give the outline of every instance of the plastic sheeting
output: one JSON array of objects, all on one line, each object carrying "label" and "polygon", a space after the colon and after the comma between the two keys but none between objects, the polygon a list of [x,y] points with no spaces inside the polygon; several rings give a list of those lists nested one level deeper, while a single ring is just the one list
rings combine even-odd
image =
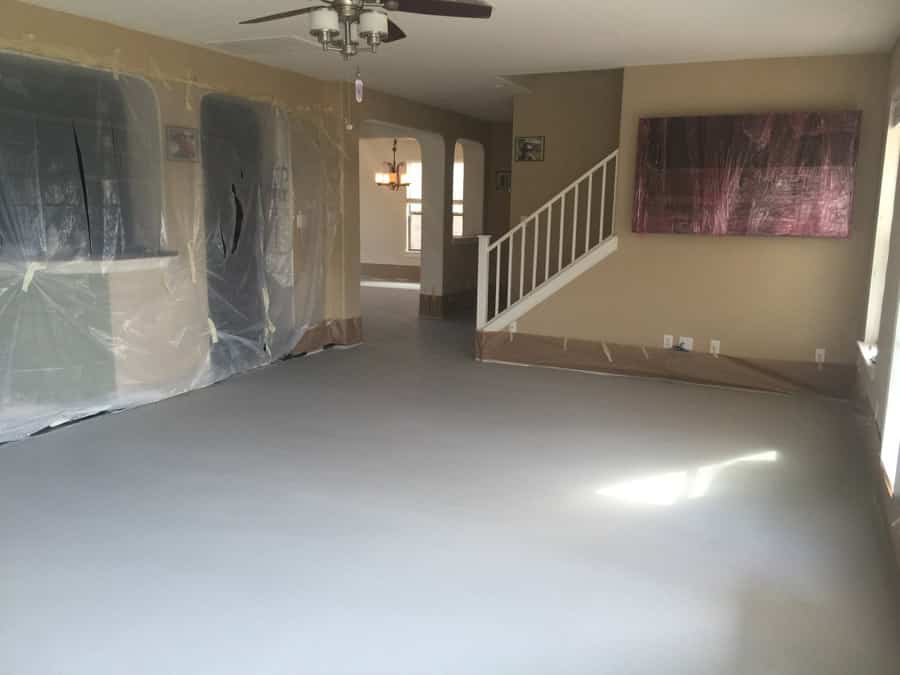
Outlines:
[{"label": "plastic sheeting", "polygon": [[861,116],[861,112],[828,112],[641,119],[640,123],[633,231],[643,233],[794,236],[846,238],[849,234]]},{"label": "plastic sheeting", "polygon": [[[155,81],[16,55],[0,54],[0,443],[99,412],[122,409],[176,395],[264,365],[289,354],[308,330],[325,321],[325,259],[341,216],[341,150],[331,139],[336,116],[321,111],[297,114],[263,102],[245,100],[173,82]],[[167,157],[165,126],[169,123],[198,128],[198,154]]]}]

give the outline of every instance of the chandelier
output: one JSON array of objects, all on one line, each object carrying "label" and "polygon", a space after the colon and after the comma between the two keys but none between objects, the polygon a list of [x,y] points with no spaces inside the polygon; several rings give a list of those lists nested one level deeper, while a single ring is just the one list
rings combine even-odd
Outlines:
[{"label": "chandelier", "polygon": [[398,141],[394,138],[393,147],[393,161],[384,163],[388,172],[380,172],[375,174],[375,182],[377,186],[384,187],[396,192],[409,186],[408,177],[406,174],[406,164],[397,162],[397,149]]}]

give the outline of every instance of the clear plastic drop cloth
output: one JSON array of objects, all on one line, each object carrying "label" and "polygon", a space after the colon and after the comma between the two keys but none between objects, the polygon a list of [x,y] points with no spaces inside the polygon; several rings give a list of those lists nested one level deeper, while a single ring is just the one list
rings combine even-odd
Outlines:
[{"label": "clear plastic drop cloth", "polygon": [[41,430],[101,412],[119,410],[177,395],[270,363],[290,353],[307,331],[325,320],[325,260],[340,219],[341,153],[334,141],[339,116],[325,106],[311,105],[301,111],[222,94],[176,82],[156,81],[12,54],[0,54],[0,442],[18,439]]}]

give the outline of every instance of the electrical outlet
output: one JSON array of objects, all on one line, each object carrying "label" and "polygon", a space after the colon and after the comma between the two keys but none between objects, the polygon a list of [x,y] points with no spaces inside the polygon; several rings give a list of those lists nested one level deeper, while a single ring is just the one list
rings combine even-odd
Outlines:
[{"label": "electrical outlet", "polygon": [[687,351],[694,351],[694,339],[691,337],[679,337],[678,345],[682,350]]},{"label": "electrical outlet", "polygon": [[716,356],[720,355],[721,348],[721,344],[720,340],[713,339],[710,343],[710,353]]},{"label": "electrical outlet", "polygon": [[824,364],[826,360],[826,349],[822,348],[817,348],[815,354],[815,360],[817,364]]},{"label": "electrical outlet", "polygon": [[664,335],[663,342],[664,349],[673,349],[674,345],[674,339],[673,335]]}]

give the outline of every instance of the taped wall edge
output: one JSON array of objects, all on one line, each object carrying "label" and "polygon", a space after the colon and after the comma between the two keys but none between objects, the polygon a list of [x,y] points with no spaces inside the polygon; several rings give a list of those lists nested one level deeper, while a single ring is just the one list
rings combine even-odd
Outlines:
[{"label": "taped wall edge", "polygon": [[518,333],[496,332],[481,332],[476,335],[476,359],[483,361],[495,361],[624,375],[671,379],[697,384],[725,386],[787,394],[811,394],[843,399],[853,399],[856,386],[856,369],[854,365],[808,363],[740,358],[694,352],[680,352],[636,345],[625,345]]},{"label": "taped wall edge", "polygon": [[339,345],[346,346],[359,344],[363,341],[362,328],[362,321],[360,317],[349,319],[329,320],[310,327],[304,334],[302,338],[293,351],[293,356],[317,351],[329,345]]}]

